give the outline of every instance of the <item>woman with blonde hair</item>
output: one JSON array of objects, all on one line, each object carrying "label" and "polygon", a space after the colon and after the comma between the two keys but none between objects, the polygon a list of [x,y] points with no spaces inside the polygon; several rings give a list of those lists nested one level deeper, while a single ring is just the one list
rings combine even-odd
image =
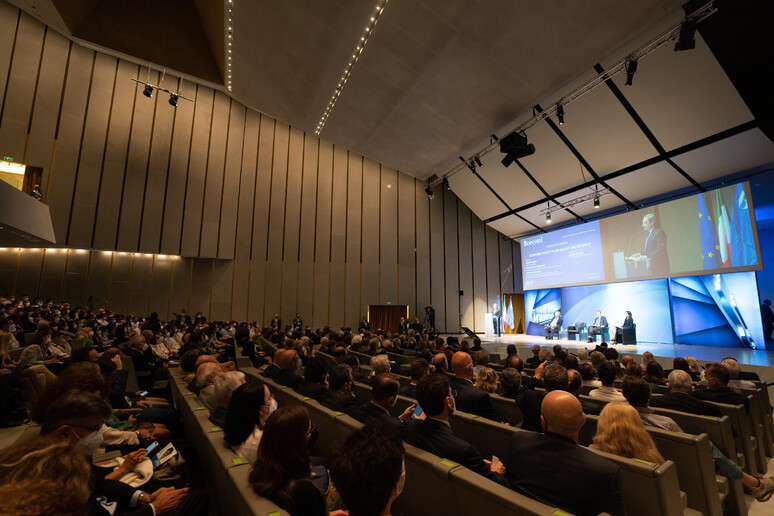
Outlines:
[{"label": "woman with blonde hair", "polygon": [[637,459],[655,463],[663,463],[664,459],[657,449],[652,437],[648,434],[636,409],[627,403],[620,402],[616,403],[608,403],[601,412],[598,420],[597,429],[591,448],[627,458]]},{"label": "woman with blonde hair", "polygon": [[494,369],[487,367],[483,367],[479,372],[476,378],[475,386],[485,391],[490,394],[494,393],[497,389],[498,385],[498,379]]},{"label": "woman with blonde hair", "polygon": [[644,369],[650,361],[655,361],[655,357],[654,356],[651,352],[647,351],[643,353],[642,358],[642,365]]}]

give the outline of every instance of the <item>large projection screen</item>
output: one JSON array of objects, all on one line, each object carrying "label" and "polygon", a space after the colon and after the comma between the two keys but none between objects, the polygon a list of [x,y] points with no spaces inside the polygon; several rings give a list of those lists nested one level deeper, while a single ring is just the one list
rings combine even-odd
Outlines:
[{"label": "large projection screen", "polygon": [[527,238],[522,239],[522,270],[525,290],[687,276],[761,270],[762,263],[749,183],[745,182],[646,208]]}]

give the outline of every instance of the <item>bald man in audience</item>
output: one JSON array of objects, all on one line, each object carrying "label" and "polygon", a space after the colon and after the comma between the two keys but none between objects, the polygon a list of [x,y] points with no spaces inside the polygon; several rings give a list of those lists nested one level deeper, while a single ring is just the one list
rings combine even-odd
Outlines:
[{"label": "bald man in audience", "polygon": [[473,364],[470,354],[460,351],[452,355],[452,369],[457,378],[451,379],[450,384],[455,399],[456,407],[460,411],[484,417],[491,420],[499,422],[499,419],[492,405],[490,395],[483,390],[477,387],[472,383],[473,373]]},{"label": "bald man in audience", "polygon": [[285,350],[281,355],[279,359],[275,359],[275,362],[280,369],[274,380],[281,385],[289,387],[296,390],[303,381],[303,377],[296,373],[300,365],[301,360],[296,350]]},{"label": "bald man in audience", "polygon": [[222,371],[217,363],[205,362],[198,367],[195,379],[198,390],[198,395],[202,403],[210,412],[214,411],[217,406],[217,400],[215,394],[214,384],[217,377],[222,374]]},{"label": "bald man in audience", "polygon": [[586,420],[579,400],[569,393],[562,391],[552,391],[544,397],[541,409],[541,423],[544,434],[532,432],[517,432],[512,437],[509,450],[506,475],[511,488],[525,495],[579,516],[595,515],[605,511],[612,516],[624,515],[621,476],[617,465],[586,448],[578,445],[578,435]]},{"label": "bald man in audience", "polygon": [[542,361],[539,356],[541,348],[539,345],[536,344],[531,347],[531,350],[534,355],[526,360],[526,366],[529,368],[534,369],[538,367]]},{"label": "bald man in audience", "polygon": [[448,369],[448,361],[445,354],[442,352],[436,354],[433,358],[433,364],[435,367],[435,371],[438,372],[447,373]]}]

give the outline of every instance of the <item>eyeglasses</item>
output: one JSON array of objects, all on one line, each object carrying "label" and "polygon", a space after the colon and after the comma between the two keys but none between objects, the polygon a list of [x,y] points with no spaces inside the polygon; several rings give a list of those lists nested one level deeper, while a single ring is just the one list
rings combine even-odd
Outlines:
[{"label": "eyeglasses", "polygon": [[316,425],[311,425],[309,430],[307,431],[306,436],[310,436],[316,433],[317,433],[318,429],[317,429]]}]

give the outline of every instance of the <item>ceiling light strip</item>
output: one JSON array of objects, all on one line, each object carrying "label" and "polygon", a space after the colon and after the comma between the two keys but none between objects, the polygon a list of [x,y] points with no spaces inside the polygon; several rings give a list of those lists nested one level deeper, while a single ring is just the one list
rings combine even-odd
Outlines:
[{"label": "ceiling light strip", "polygon": [[363,33],[357,43],[335,89],[316,127],[315,134],[319,136],[339,97],[345,85],[351,74],[353,69],[372,33],[376,24],[380,18],[386,5],[389,0],[379,0],[376,5],[374,13],[370,16]]},{"label": "ceiling light strip", "polygon": [[233,55],[232,51],[233,49],[233,32],[234,4],[233,0],[228,0],[226,7],[227,10],[226,15],[227,39],[226,54],[226,71],[227,75],[226,80],[226,87],[231,93],[232,89]]}]

